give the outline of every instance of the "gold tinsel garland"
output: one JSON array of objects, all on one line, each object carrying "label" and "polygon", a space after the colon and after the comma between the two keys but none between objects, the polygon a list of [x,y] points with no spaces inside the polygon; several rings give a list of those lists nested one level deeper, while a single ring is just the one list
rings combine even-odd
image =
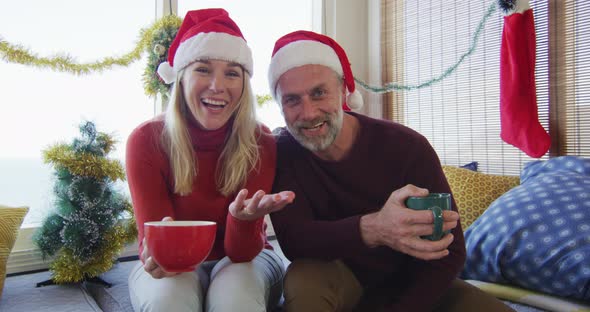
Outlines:
[{"label": "gold tinsel garland", "polygon": [[[174,38],[160,38],[162,35],[162,31],[181,28],[182,19],[175,15],[167,15],[157,20],[150,27],[140,30],[140,38],[134,49],[121,57],[106,57],[99,61],[87,63],[77,63],[74,58],[67,54],[63,53],[50,57],[41,57],[27,49],[19,45],[13,44],[3,40],[0,35],[0,58],[8,62],[41,68],[49,68],[56,71],[65,72],[79,75],[109,69],[115,65],[122,66],[127,66],[141,57],[141,53],[145,51],[151,55],[148,62],[146,69],[147,74],[144,74],[144,88],[146,95],[153,96],[162,91],[155,87],[163,84],[159,79],[155,73],[159,64],[152,63],[167,52],[168,47],[161,45],[157,39],[169,39],[170,41]],[[261,96],[256,95],[257,103],[261,106],[272,99],[271,95],[266,94]]]},{"label": "gold tinsel garland", "polygon": [[57,144],[44,151],[43,155],[45,163],[52,163],[58,167],[63,167],[69,170],[72,174],[76,175],[89,176],[101,179],[106,176],[113,180],[125,180],[125,173],[122,164],[117,159],[107,159],[90,154],[86,154],[76,155],[72,149],[66,144]]},{"label": "gold tinsel garland", "polygon": [[0,36],[0,58],[8,62],[41,68],[49,68],[56,71],[72,73],[77,75],[86,74],[93,72],[100,72],[111,68],[116,65],[125,67],[129,65],[140,58],[143,51],[148,51],[148,53],[155,53],[152,44],[153,38],[155,33],[162,28],[169,27],[179,27],[181,22],[180,18],[174,15],[167,15],[156,21],[152,25],[147,28],[140,30],[140,37],[134,49],[123,56],[117,57],[106,57],[97,61],[86,63],[79,63],[71,56],[65,53],[59,53],[54,56],[46,57],[42,57],[18,44],[13,44],[6,41]]}]

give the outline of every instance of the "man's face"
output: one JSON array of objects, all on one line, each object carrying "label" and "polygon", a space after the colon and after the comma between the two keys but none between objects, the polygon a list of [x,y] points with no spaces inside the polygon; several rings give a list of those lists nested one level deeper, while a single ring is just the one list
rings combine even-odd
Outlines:
[{"label": "man's face", "polygon": [[279,79],[277,83],[277,93],[288,130],[299,143],[310,150],[316,152],[325,150],[334,142],[342,127],[343,115],[342,107],[345,89],[343,83],[332,69],[321,65],[304,65],[285,72]]}]

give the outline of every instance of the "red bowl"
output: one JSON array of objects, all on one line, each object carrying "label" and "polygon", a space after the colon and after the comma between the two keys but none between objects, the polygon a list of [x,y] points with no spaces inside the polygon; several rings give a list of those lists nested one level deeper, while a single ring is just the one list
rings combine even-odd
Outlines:
[{"label": "red bowl", "polygon": [[217,223],[208,221],[156,221],[144,223],[144,232],[148,250],[151,255],[158,265],[168,272],[187,272],[192,271],[208,257],[216,237]]}]

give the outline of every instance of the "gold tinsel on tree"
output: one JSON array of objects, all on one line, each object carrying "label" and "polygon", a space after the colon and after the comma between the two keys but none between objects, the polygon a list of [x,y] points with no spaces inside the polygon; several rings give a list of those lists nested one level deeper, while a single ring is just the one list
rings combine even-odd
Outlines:
[{"label": "gold tinsel on tree", "polygon": [[[97,252],[102,257],[97,257],[88,262],[82,262],[76,257],[72,253],[70,249],[64,249],[49,266],[50,269],[53,273],[52,278],[55,283],[59,284],[79,282],[89,277],[96,277],[112,268],[113,264],[113,260],[116,259],[119,253],[123,248],[126,243],[134,241],[137,236],[134,217],[126,224],[119,224],[105,234],[103,243]],[[126,211],[133,214],[132,206],[129,205]]]},{"label": "gold tinsel on tree", "polygon": [[128,199],[114,188],[114,181],[125,179],[124,169],[118,160],[108,159],[107,156],[113,149],[115,142],[110,135],[96,131],[94,124],[90,122],[80,124],[81,137],[74,139],[71,144],[57,144],[44,151],[45,162],[54,165],[56,180],[54,188],[55,198],[55,212],[49,215],[35,234],[34,240],[44,257],[55,257],[49,267],[52,274],[52,280],[40,283],[42,285],[80,282],[90,280],[104,282],[97,277],[111,268],[124,245],[134,241],[137,235],[132,207]]}]

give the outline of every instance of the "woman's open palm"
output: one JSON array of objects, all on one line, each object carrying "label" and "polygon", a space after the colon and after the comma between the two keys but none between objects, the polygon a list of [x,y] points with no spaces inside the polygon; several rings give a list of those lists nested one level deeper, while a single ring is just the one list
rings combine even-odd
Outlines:
[{"label": "woman's open palm", "polygon": [[266,194],[261,190],[257,191],[251,198],[247,199],[248,192],[246,189],[242,189],[236,197],[229,207],[229,212],[236,218],[242,220],[254,220],[263,217],[267,214],[277,211],[283,208],[288,204],[292,203],[295,197],[295,193],[291,191],[283,191],[279,193],[271,194]]}]

